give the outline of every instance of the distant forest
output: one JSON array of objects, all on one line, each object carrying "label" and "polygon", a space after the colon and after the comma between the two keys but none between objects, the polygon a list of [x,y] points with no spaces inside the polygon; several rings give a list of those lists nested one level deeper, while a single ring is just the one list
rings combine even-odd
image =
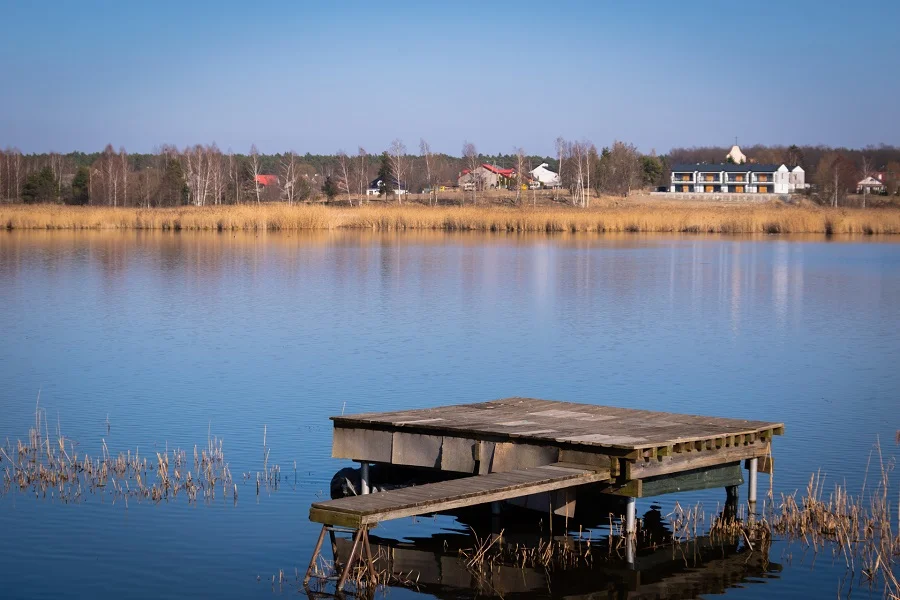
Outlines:
[{"label": "distant forest", "polygon": [[[555,156],[526,155],[522,150],[514,154],[481,154],[473,144],[464,144],[462,157],[433,153],[423,139],[417,151],[410,151],[397,139],[386,152],[371,154],[360,148],[353,154],[318,155],[293,153],[261,154],[253,146],[247,155],[221,151],[215,144],[186,147],[163,146],[152,153],[129,153],[110,144],[102,152],[23,154],[14,147],[0,151],[0,202],[47,202],[119,206],[160,206],[317,201],[339,197],[362,199],[373,178],[400,183],[414,193],[455,187],[460,174],[485,162],[518,171],[515,188],[528,183],[527,172],[543,163],[561,175],[562,186],[574,203],[585,205],[585,189],[609,195],[625,195],[636,190],[657,188],[668,185],[670,165],[681,163],[723,163],[728,147],[673,148],[667,155],[640,154],[634,146],[620,141],[598,151],[594,144],[557,139]],[[889,195],[900,194],[900,147],[884,145],[853,149],[818,146],[755,146],[742,148],[752,162],[804,167],[812,199],[828,203],[855,192],[857,182],[870,174],[883,173]]]}]

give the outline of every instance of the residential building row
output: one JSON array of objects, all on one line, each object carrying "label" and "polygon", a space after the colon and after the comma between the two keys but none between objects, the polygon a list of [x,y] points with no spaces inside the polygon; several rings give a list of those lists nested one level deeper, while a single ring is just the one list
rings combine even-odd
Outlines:
[{"label": "residential building row", "polygon": [[727,193],[760,194],[771,193],[778,194],[793,193],[806,188],[805,172],[799,165],[791,168],[783,164],[779,165],[718,163],[720,164],[676,164],[671,168],[670,192],[707,193]]}]

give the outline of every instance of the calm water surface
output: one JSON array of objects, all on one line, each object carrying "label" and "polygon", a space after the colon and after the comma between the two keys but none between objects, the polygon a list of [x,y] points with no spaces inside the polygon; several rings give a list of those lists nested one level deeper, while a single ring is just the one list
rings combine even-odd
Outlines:
[{"label": "calm water surface", "polygon": [[[0,496],[0,596],[5,598],[65,596],[143,598],[182,596],[255,597],[297,593],[296,585],[271,586],[272,573],[305,568],[318,529],[306,520],[309,502],[327,496],[330,478],[345,462],[330,459],[330,415],[479,401],[515,395],[786,422],[786,436],[776,439],[775,496],[803,487],[817,469],[858,490],[872,445],[880,438],[886,457],[896,456],[895,433],[900,427],[900,243],[862,242],[774,238],[539,236],[337,233],[290,235],[1,232],[0,237],[0,440],[28,437],[38,395],[51,423],[95,456],[104,439],[113,453],[139,447],[142,453],[206,443],[208,430],[224,439],[225,454],[234,475],[262,470],[262,432],[288,483],[256,499],[253,485],[239,483],[240,499],[190,505],[181,497],[168,503],[124,503],[89,497],[78,505],[13,492]],[[821,555],[814,560],[799,547],[776,543],[768,555],[772,564],[744,572],[725,593],[734,598],[834,597],[844,574],[843,560]],[[445,516],[386,524],[377,531],[385,539],[423,539],[415,547],[430,553],[428,541],[465,528],[465,524]],[[568,574],[522,588],[521,597],[558,597],[608,592],[602,576]],[[664,515],[678,502],[712,508],[725,499],[721,489],[656,498]],[[461,588],[393,589],[398,596],[474,596]],[[656,572],[643,574],[644,592],[667,578]],[[704,568],[675,567],[681,577],[702,577]],[[639,500],[639,515],[650,509],[651,500]]]}]

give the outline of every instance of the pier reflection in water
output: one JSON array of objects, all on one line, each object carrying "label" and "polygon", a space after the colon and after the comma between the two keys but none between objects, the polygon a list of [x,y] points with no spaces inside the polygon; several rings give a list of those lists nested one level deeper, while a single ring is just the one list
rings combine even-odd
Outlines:
[{"label": "pier reflection in water", "polygon": [[[534,513],[518,512],[504,513],[502,537],[493,541],[493,550],[482,561],[470,562],[473,536],[464,532],[445,532],[426,537],[397,540],[370,535],[377,570],[390,577],[390,586],[424,592],[439,598],[512,597],[522,594],[529,598],[617,598],[644,599],[691,598],[707,594],[719,594],[752,581],[758,583],[779,575],[783,566],[769,560],[769,544],[760,542],[750,546],[743,538],[702,536],[679,543],[674,542],[664,516],[655,505],[643,515],[644,532],[639,537],[633,563],[627,562],[624,542],[595,526],[570,521],[568,533],[549,536],[546,521],[543,533],[536,530]],[[458,513],[459,522],[475,531],[488,531],[497,524],[482,507]],[[554,539],[557,558],[549,561],[514,558],[523,555],[523,548],[545,548],[550,539]],[[336,537],[334,547],[338,564],[349,555],[351,544],[349,538]],[[307,590],[311,597],[331,596],[333,585]]]}]

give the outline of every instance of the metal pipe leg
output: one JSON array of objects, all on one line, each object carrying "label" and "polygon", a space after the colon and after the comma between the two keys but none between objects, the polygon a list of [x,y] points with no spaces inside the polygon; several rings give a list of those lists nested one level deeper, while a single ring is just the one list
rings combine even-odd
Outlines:
[{"label": "metal pipe leg", "polygon": [[337,584],[336,591],[342,591],[350,571],[355,561],[364,530],[360,529],[355,533],[351,550],[339,580]]},{"label": "metal pipe leg", "polygon": [[323,526],[314,549],[303,583],[305,587],[311,578],[318,557],[323,543],[327,527],[324,524]]},{"label": "metal pipe leg", "polygon": [[626,561],[630,564],[634,563],[635,542],[636,530],[636,502],[634,497],[627,498],[625,521],[626,549]]},{"label": "metal pipe leg", "polygon": [[376,570],[375,572],[374,562],[370,545],[370,542],[367,529],[364,530],[363,549],[366,557],[368,573],[373,586],[378,586],[378,578]]},{"label": "metal pipe leg", "polygon": [[361,462],[360,465],[360,473],[361,489],[360,493],[363,495],[370,493],[370,487],[369,462]]},{"label": "metal pipe leg", "polygon": [[329,529],[330,541],[332,547],[333,561],[334,567],[336,571],[340,562],[338,556],[337,542],[335,533],[333,529]]},{"label": "metal pipe leg", "polygon": [[635,535],[636,531],[636,507],[635,498],[630,497],[627,499],[626,512],[625,533],[629,536]]},{"label": "metal pipe leg", "polygon": [[749,472],[749,490],[748,499],[751,504],[755,506],[757,499],[757,484],[758,462],[758,458],[753,458],[749,460],[748,468]]}]

